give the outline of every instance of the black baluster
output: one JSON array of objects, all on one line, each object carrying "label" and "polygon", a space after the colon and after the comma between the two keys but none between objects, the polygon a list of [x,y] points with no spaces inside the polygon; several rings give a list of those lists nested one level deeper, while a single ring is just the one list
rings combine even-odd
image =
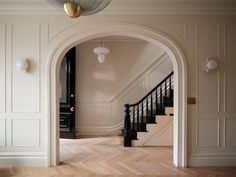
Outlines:
[{"label": "black baluster", "polygon": [[172,97],[171,92],[171,76],[169,79],[169,97]]},{"label": "black baluster", "polygon": [[138,122],[140,122],[139,109],[139,105],[137,105],[137,129],[139,132],[140,128],[140,123]]},{"label": "black baluster", "polygon": [[165,81],[165,99],[167,96],[167,81]]},{"label": "black baluster", "polygon": [[162,91],[162,84],[160,87],[160,106],[161,114],[163,114],[163,104]]},{"label": "black baluster", "polygon": [[155,99],[156,105],[156,115],[158,115],[158,97],[157,90],[156,88],[155,93],[156,101]]},{"label": "black baluster", "polygon": [[[151,105],[151,119],[154,119],[153,118],[153,97],[151,92],[151,101],[150,99],[151,103],[150,107]],[[150,121],[154,122],[152,120]]]},{"label": "black baluster", "polygon": [[136,130],[135,125],[135,110],[133,106],[133,130]]},{"label": "black baluster", "polygon": [[148,118],[148,96],[146,99],[146,118]]},{"label": "black baluster", "polygon": [[124,146],[127,147],[131,147],[132,137],[131,129],[130,114],[129,104],[124,105],[125,107],[125,115],[124,130]]},{"label": "black baluster", "polygon": [[143,101],[141,104],[141,125],[143,131],[144,129],[144,119],[143,106]]}]

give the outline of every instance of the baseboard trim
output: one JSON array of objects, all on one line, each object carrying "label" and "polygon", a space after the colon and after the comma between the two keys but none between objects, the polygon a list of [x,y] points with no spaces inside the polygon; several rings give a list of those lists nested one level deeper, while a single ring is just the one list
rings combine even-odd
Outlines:
[{"label": "baseboard trim", "polygon": [[0,157],[0,166],[4,167],[9,166],[15,166],[15,167],[19,166],[23,166],[40,167],[48,167],[48,161],[46,156],[3,156],[5,157]]},{"label": "baseboard trim", "polygon": [[191,157],[188,162],[188,166],[236,166],[236,156],[224,156],[219,157]]},{"label": "baseboard trim", "polygon": [[118,129],[111,130],[108,128],[101,127],[103,128],[94,127],[93,129],[89,128],[76,128],[75,131],[75,135],[76,137],[83,136],[97,136],[95,135],[104,136],[120,135],[121,135],[121,130],[120,128]]}]

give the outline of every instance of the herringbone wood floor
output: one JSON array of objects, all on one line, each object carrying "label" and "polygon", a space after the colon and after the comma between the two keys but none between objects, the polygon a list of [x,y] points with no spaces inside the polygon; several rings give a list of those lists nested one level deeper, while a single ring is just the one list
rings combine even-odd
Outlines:
[{"label": "herringbone wood floor", "polygon": [[56,167],[50,168],[43,168],[23,167],[25,168],[16,167],[0,168],[0,177],[7,177],[11,176],[18,177],[125,177],[123,176],[130,177],[236,177],[236,167],[215,167],[181,168],[176,168],[172,163],[172,147],[139,147],[125,148],[123,147],[121,138],[117,136],[118,137],[105,137],[83,138],[75,140],[61,140],[61,156],[62,164]]}]

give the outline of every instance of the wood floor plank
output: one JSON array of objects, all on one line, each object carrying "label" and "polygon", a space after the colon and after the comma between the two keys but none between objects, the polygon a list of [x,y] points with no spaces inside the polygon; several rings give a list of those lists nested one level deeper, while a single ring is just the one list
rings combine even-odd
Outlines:
[{"label": "wood floor plank", "polygon": [[122,142],[122,138],[118,136],[112,137],[95,137],[89,138],[85,137],[74,140],[68,140],[64,139],[60,140],[61,146],[61,159],[62,163],[58,167],[48,168],[24,167],[16,167],[0,168],[0,177],[236,177],[236,167],[202,167],[180,168],[175,167],[172,162],[172,147],[123,147]]}]

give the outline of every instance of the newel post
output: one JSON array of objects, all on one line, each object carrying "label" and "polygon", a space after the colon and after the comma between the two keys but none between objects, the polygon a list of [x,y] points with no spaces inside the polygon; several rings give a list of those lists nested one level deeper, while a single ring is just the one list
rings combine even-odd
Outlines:
[{"label": "newel post", "polygon": [[130,113],[129,104],[124,105],[125,107],[125,112],[124,110],[125,114],[124,127],[124,146],[127,147],[131,147],[132,138],[131,133],[131,126]]}]

